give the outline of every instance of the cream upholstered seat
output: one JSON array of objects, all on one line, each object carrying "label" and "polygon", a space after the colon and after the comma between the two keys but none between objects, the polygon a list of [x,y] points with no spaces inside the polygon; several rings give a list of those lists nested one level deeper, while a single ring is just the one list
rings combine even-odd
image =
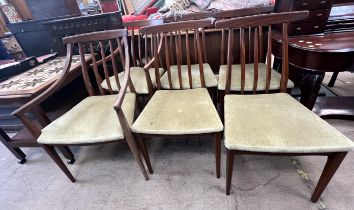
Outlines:
[{"label": "cream upholstered seat", "polygon": [[[205,82],[206,87],[216,87],[218,83],[210,66],[208,63],[204,63],[203,66]],[[191,64],[192,82],[192,88],[199,88],[203,86],[201,86],[200,73],[199,64],[193,64],[192,66]],[[172,89],[180,89],[179,79],[178,74],[178,69],[177,65],[175,65],[170,67],[171,69],[171,73]],[[188,66],[186,65],[181,65],[182,81],[182,89],[190,89],[189,83],[188,70]],[[161,78],[161,85],[163,89],[170,89],[168,77],[168,75],[166,71],[165,73]]]},{"label": "cream upholstered seat", "polygon": [[302,105],[286,93],[279,93],[277,94],[253,95],[229,95],[225,96],[225,146],[230,150],[237,150],[257,152],[286,153],[311,153],[334,152],[340,152],[352,150],[354,146],[353,142],[346,137],[322,119]]},{"label": "cream upholstered seat", "polygon": [[[109,95],[105,96],[90,96],[82,101],[69,111],[43,129],[38,141],[41,144],[60,144],[62,145],[69,144],[98,143],[122,139],[124,138],[123,132],[118,119],[116,112],[113,107],[114,103],[117,98],[117,95]],[[134,116],[136,95],[132,93],[126,93],[122,107],[122,108],[129,125],[132,125]]]},{"label": "cream upholstered seat", "polygon": [[[241,65],[232,65],[231,86],[231,91],[241,91]],[[253,91],[254,77],[254,64],[245,64],[245,91]],[[266,88],[266,81],[267,65],[263,63],[258,63],[258,76],[257,91],[264,91]],[[269,90],[279,90],[280,86],[281,74],[276,71],[273,68],[271,72],[271,77]],[[219,75],[218,90],[225,90],[226,79],[227,71],[227,65],[220,65]],[[294,83],[290,80],[288,80],[287,88],[294,88]]]},{"label": "cream upholstered seat", "polygon": [[179,90],[160,90],[156,92],[132,126],[132,131],[138,133],[149,134],[172,135],[197,134],[206,133],[213,133],[223,131],[223,125],[208,92],[206,88],[197,88],[199,89]]},{"label": "cream upholstered seat", "polygon": [[[137,94],[147,94],[149,93],[145,73],[143,68],[139,67],[131,67],[130,70],[131,68],[130,76]],[[110,82],[113,91],[119,91],[119,89],[117,86],[114,75],[113,77],[112,75],[110,78]],[[152,83],[156,88],[156,86],[155,69],[151,68],[149,71]],[[124,76],[124,72],[122,72],[118,74],[120,84],[124,83],[123,82]],[[104,80],[101,84],[103,89],[109,90],[106,80]],[[164,68],[159,68],[159,73],[161,76],[164,72]],[[130,92],[129,88],[129,86],[127,90],[128,91]]]}]

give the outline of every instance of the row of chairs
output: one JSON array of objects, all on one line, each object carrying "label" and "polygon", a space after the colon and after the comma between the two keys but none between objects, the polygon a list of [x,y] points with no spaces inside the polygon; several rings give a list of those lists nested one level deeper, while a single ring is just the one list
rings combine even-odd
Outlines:
[{"label": "row of chairs", "polygon": [[[140,28],[139,35],[145,40],[142,48],[140,37],[138,42],[139,53],[144,49],[146,53],[135,56],[134,39],[130,44],[131,51],[129,51],[128,30],[116,30],[90,33],[63,38],[63,42],[67,47],[67,53],[65,67],[59,79],[46,91],[13,113],[25,124],[50,156],[72,182],[76,181],[55,150],[56,146],[89,145],[115,142],[125,139],[145,179],[149,180],[141,155],[144,159],[149,171],[152,175],[153,171],[145,141],[147,137],[161,136],[165,137],[192,137],[210,135],[214,137],[215,147],[216,177],[220,178],[221,146],[223,133],[227,154],[226,195],[230,193],[234,156],[242,154],[277,155],[328,155],[328,160],[311,200],[316,202],[346,155],[354,147],[352,142],[339,132],[302,105],[286,93],[294,84],[288,80],[288,53],[287,30],[288,22],[303,19],[308,16],[308,11],[249,16],[216,21],[215,28],[220,29],[223,39],[227,36],[227,65],[221,65],[218,80],[207,62],[206,47],[212,48],[214,43],[206,43],[205,29],[211,25],[211,21],[207,19],[154,25]],[[73,52],[72,47],[77,45],[82,61],[82,69],[83,77],[89,96],[55,121],[49,123],[41,130],[25,117],[25,113],[34,108],[59,89],[66,77],[70,68]],[[282,43],[282,69],[280,73],[271,68],[272,39],[273,35],[272,28],[276,24],[282,24],[281,40],[276,40]],[[149,95],[149,101],[135,120],[134,115],[138,94]],[[263,52],[261,45],[264,31],[267,31],[267,64],[260,58]],[[245,29],[254,42],[249,42],[247,46],[253,46],[252,54],[248,51],[249,60],[246,55]],[[88,68],[84,62],[85,53],[90,53],[92,57],[92,68]],[[214,102],[217,94],[222,112],[221,119]],[[233,61],[236,55],[240,55],[240,64],[235,65]],[[119,69],[118,59],[122,62],[124,69]],[[90,76],[91,71],[96,83],[92,83]],[[235,36],[239,36],[239,42],[235,42]],[[98,65],[102,65],[102,75]],[[97,60],[97,49],[100,55]]]}]

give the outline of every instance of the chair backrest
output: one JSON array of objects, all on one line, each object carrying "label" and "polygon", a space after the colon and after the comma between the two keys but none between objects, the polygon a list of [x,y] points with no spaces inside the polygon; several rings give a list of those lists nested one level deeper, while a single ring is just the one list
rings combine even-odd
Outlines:
[{"label": "chair backrest", "polygon": [[[247,8],[231,10],[223,11],[214,13],[212,16],[213,17],[218,21],[218,20],[234,18],[241,17],[257,15],[272,12],[274,8],[274,6],[264,6],[266,7]],[[225,49],[227,45],[226,38],[225,40],[226,33],[224,28],[222,28],[221,31],[221,43],[220,48],[221,49],[220,56],[221,54],[220,61],[220,65],[224,65],[225,59]],[[260,37],[259,42],[260,52],[263,52],[263,45],[262,40],[263,42],[262,35],[263,37],[261,30],[260,33]],[[251,39],[252,40],[251,32],[251,28],[249,28],[248,35],[249,43]],[[263,53],[260,53],[260,60],[263,60]],[[249,45],[249,51],[251,51],[251,45]]]},{"label": "chair backrest", "polygon": [[[153,19],[149,20],[141,20],[124,23],[124,25],[130,32],[131,37],[130,42],[130,52],[132,60],[132,65],[134,66],[138,66],[142,67],[148,62],[152,59],[153,55],[152,56],[153,48],[152,41],[150,40],[150,44],[147,42],[149,42],[149,38],[146,36],[143,37],[144,41],[144,53],[143,55],[143,50],[141,44],[141,39],[142,39],[141,35],[139,31],[141,27],[150,26],[161,25],[165,22],[164,21],[163,19]],[[135,48],[136,42],[138,45],[138,49]],[[137,43],[136,40],[136,36],[137,38]]]},{"label": "chair backrest", "polygon": [[[309,12],[307,11],[300,11],[298,12],[291,12],[281,13],[265,14],[217,21],[215,24],[215,28],[224,28],[228,30],[228,42],[227,65],[227,71],[225,93],[226,94],[230,93],[234,47],[239,46],[240,52],[241,74],[240,81],[241,79],[241,94],[245,94],[245,66],[246,62],[245,43],[245,29],[248,29],[252,33],[253,31],[253,47],[254,47],[253,54],[254,70],[253,89],[253,93],[256,93],[258,81],[258,64],[261,59],[260,56],[260,44],[262,37],[263,28],[266,27],[268,31],[267,44],[267,63],[266,82],[265,93],[269,92],[271,76],[271,69],[272,39],[272,25],[277,24],[282,24],[282,34],[281,38],[282,44],[282,71],[280,83],[280,92],[286,92],[287,87],[289,67],[288,54],[288,23],[292,21],[304,19],[308,16]],[[240,38],[239,45],[234,44],[234,33],[235,29],[238,29]],[[252,40],[250,39],[247,41],[251,42]],[[249,59],[249,63],[253,60]],[[252,43],[247,43],[251,45]]]},{"label": "chair backrest", "polygon": [[[127,35],[127,30],[123,29],[118,30],[111,30],[77,35],[63,38],[63,43],[72,46],[74,45],[78,47],[80,56],[82,72],[85,85],[90,96],[95,95],[95,91],[90,79],[89,73],[89,69],[86,62],[85,57],[90,55],[92,58],[92,65],[93,71],[98,88],[101,95],[107,94],[102,86],[102,79],[101,75],[103,74],[107,85],[109,94],[114,94],[112,87],[110,76],[113,69],[114,82],[120,91],[124,88],[120,81],[118,75],[123,69],[118,68],[117,60],[118,54],[120,60],[123,64],[125,72],[130,72],[129,67],[129,53]],[[128,84],[131,92],[136,92],[129,76],[129,82]],[[101,63],[103,67],[103,73],[100,72],[100,68],[98,67]],[[97,61],[98,57],[102,60]]]},{"label": "chair backrest", "polygon": [[[207,63],[207,58],[205,40],[205,28],[211,26],[211,20],[207,19],[201,20],[184,21],[173,23],[169,23],[158,26],[141,27],[140,31],[143,35],[147,35],[151,36],[153,41],[154,57],[145,68],[149,68],[150,64],[154,66],[155,70],[157,89],[161,89],[159,70],[159,66],[164,66],[167,71],[169,85],[172,90],[171,65],[177,64],[177,66],[179,85],[180,89],[183,89],[182,84],[182,72],[181,67],[182,63],[186,63],[188,67],[188,76],[190,89],[192,86],[193,81],[191,67],[193,60],[195,64],[199,64],[201,86],[206,88],[204,74],[203,63]],[[182,38],[184,38],[184,44],[182,44]]]}]

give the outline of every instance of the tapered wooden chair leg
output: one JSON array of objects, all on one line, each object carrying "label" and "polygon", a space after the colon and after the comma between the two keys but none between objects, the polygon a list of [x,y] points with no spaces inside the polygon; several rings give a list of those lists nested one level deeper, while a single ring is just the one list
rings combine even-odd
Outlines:
[{"label": "tapered wooden chair leg", "polygon": [[220,179],[221,173],[220,171],[221,171],[220,167],[221,163],[221,134],[222,133],[219,132],[215,133],[215,148],[214,146],[215,151],[215,155],[216,169],[216,177]]},{"label": "tapered wooden chair leg", "polygon": [[48,154],[54,161],[58,166],[73,183],[76,181],[75,179],[62,160],[58,154],[53,146],[45,145],[41,145]]},{"label": "tapered wooden chair leg", "polygon": [[147,149],[146,144],[145,142],[141,136],[137,134],[138,135],[136,135],[142,152],[144,158],[150,174],[153,174],[153,171],[151,163]]},{"label": "tapered wooden chair leg", "polygon": [[230,195],[231,183],[233,171],[234,157],[234,151],[228,150],[227,150],[227,157],[226,174],[226,195]]},{"label": "tapered wooden chair leg", "polygon": [[64,156],[67,160],[68,165],[69,164],[73,164],[75,161],[74,155],[68,146],[58,146],[58,148],[60,151]]},{"label": "tapered wooden chair leg", "polygon": [[325,166],[323,171],[318,182],[313,194],[311,198],[311,201],[315,203],[318,200],[322,193],[325,189],[340,165],[341,163],[344,159],[347,153],[348,152],[343,152],[339,153],[336,153],[332,155],[328,156],[328,159]]},{"label": "tapered wooden chair leg", "polygon": [[148,175],[144,166],[140,155],[140,151],[139,151],[136,143],[134,139],[132,134],[130,133],[127,135],[125,135],[126,140],[130,149],[132,153],[134,158],[138,164],[139,167],[144,176],[145,180],[149,180],[149,179]]}]

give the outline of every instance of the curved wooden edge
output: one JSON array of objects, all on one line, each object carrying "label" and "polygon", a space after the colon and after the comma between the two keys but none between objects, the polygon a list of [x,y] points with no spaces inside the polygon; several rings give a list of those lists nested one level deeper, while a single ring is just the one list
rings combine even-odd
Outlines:
[{"label": "curved wooden edge", "polygon": [[161,33],[165,33],[169,32],[185,30],[190,30],[198,28],[204,28],[212,25],[212,20],[208,19],[203,19],[201,20],[196,20],[184,21],[178,22],[168,23],[161,25],[151,26],[143,27],[140,29],[140,33],[143,34]]},{"label": "curved wooden edge", "polygon": [[140,27],[149,26],[160,25],[164,23],[164,19],[149,19],[147,20],[140,20],[132,21],[124,23],[123,24],[124,27]]},{"label": "curved wooden edge", "polygon": [[65,37],[62,39],[63,43],[63,44],[74,43],[79,43],[95,41],[99,41],[112,39],[119,38],[125,36],[127,36],[128,33],[126,29],[120,29],[116,30],[110,30],[95,32],[88,33]]},{"label": "curved wooden edge", "polygon": [[239,28],[244,27],[244,28],[248,27],[263,26],[282,23],[300,20],[307,18],[309,14],[309,11],[297,11],[293,12],[288,12],[278,13],[264,14],[244,17],[234,18],[232,19],[216,21],[215,26],[215,28]]},{"label": "curved wooden edge", "polygon": [[67,54],[65,62],[64,69],[57,80],[45,91],[33,99],[13,112],[11,114],[17,116],[23,114],[41,103],[55,92],[56,92],[59,87],[64,83],[65,79],[68,74],[71,67],[72,57],[72,46],[71,44],[67,44]]},{"label": "curved wooden edge", "polygon": [[265,7],[247,8],[241,9],[229,10],[218,12],[212,14],[211,17],[218,18],[234,18],[238,17],[255,15],[263,13],[268,13],[273,11],[274,10],[274,6],[263,6]]},{"label": "curved wooden edge", "polygon": [[125,58],[125,60],[124,70],[125,74],[124,79],[118,94],[117,99],[114,105],[114,107],[116,110],[120,109],[124,100],[124,99],[128,85],[128,83],[131,83],[130,74],[130,64],[129,53],[127,37],[125,35],[123,38]]},{"label": "curved wooden edge", "polygon": [[180,21],[196,20],[203,19],[213,17],[213,13],[210,11],[202,11],[204,12],[199,12],[187,14],[180,16],[173,16],[167,17],[164,19],[165,23],[168,23]]}]

